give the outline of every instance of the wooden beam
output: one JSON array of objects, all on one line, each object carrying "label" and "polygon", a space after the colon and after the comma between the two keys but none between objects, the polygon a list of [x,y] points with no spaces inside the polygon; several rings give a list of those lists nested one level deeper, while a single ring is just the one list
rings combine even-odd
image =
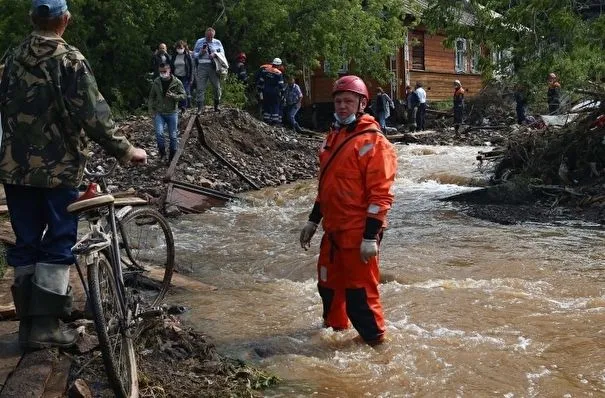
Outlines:
[{"label": "wooden beam", "polygon": [[201,146],[207,150],[221,162],[256,190],[260,190],[260,187],[247,177],[243,173],[224,158],[212,148],[209,146],[205,139],[202,126],[197,117],[195,121],[198,131],[198,142]]},{"label": "wooden beam", "polygon": [[187,126],[182,136],[181,142],[167,170],[164,179],[165,183],[166,182],[170,181],[175,172],[178,161],[184,150],[186,143],[190,136],[194,124],[199,115],[195,114],[190,117]]}]

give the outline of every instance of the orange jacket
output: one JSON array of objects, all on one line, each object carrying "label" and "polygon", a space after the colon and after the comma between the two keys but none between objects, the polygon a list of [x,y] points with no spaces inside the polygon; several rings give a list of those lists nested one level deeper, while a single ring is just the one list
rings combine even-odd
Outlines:
[{"label": "orange jacket", "polygon": [[[372,116],[365,114],[358,118],[357,123],[351,131],[346,127],[330,131],[321,147],[320,154],[320,181],[316,201],[320,203],[323,228],[327,233],[355,229],[364,229],[366,217],[377,218],[386,226],[386,215],[391,206],[394,196],[390,191],[395,178],[397,166],[397,157],[393,146],[381,132],[379,124]],[[366,129],[374,130],[355,137],[346,144],[335,156],[326,169],[326,164],[340,144],[349,136]]]}]

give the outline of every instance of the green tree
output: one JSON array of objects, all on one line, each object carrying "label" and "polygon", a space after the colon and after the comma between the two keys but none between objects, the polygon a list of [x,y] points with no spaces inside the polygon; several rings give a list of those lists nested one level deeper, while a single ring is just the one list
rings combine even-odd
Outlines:
[{"label": "green tree", "polygon": [[[403,43],[405,36],[404,17],[416,0],[246,0],[217,2],[213,0],[69,0],[72,22],[65,35],[66,40],[79,48],[91,63],[103,94],[114,107],[130,110],[143,106],[150,86],[145,74],[151,71],[151,56],[158,44],[163,41],[170,49],[178,39],[185,39],[192,48],[197,39],[203,36],[206,27],[213,26],[217,31],[216,37],[223,42],[229,60],[233,60],[239,51],[246,51],[250,71],[277,56],[285,60],[289,72],[298,73],[302,70],[310,71],[326,59],[332,66],[350,62],[352,72],[386,81],[389,75],[386,59]],[[0,0],[0,52],[19,43],[31,29],[28,14],[31,2],[20,0]]]},{"label": "green tree", "polygon": [[[605,45],[603,39],[605,32],[605,15],[591,13],[586,6],[591,2],[572,0],[488,0],[480,1],[432,0],[423,18],[432,30],[445,32],[449,38],[464,37],[483,44],[492,52],[506,50],[508,56],[501,60],[501,64],[493,66],[502,70],[509,66],[514,78],[534,86],[544,86],[548,72],[555,72],[566,87],[583,87],[590,81],[601,81],[605,76]],[[486,77],[491,78],[494,70],[491,62],[483,62]]]}]

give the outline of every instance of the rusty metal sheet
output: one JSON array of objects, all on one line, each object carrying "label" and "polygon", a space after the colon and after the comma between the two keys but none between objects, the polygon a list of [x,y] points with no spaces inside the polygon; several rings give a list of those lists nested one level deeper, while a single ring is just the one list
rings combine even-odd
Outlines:
[{"label": "rusty metal sheet", "polygon": [[174,205],[185,212],[200,213],[212,207],[224,206],[227,201],[235,199],[235,196],[223,193],[206,188],[197,186],[190,184],[176,181],[172,181],[168,185],[166,194],[165,205]]}]

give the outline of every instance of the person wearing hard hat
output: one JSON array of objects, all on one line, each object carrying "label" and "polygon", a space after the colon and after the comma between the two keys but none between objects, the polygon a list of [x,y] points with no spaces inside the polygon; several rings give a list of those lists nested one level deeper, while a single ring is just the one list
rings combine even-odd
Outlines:
[{"label": "person wearing hard hat", "polygon": [[463,119],[464,107],[464,97],[465,91],[461,84],[460,80],[455,80],[454,83],[453,106],[454,120],[454,129],[457,134],[459,129],[459,128],[462,123]]},{"label": "person wearing hard hat", "polygon": [[549,73],[548,78],[547,76],[548,88],[547,95],[548,111],[550,115],[558,114],[560,107],[560,96],[561,86],[555,73]]},{"label": "person wearing hard hat", "polygon": [[248,74],[246,65],[247,57],[245,53],[244,52],[240,52],[237,56],[235,60],[235,66],[234,71],[237,77],[241,82],[245,83],[247,82]]},{"label": "person wearing hard hat", "polygon": [[271,64],[265,64],[260,67],[256,75],[256,79],[257,91],[259,100],[262,104],[262,115],[263,121],[269,124],[281,124],[282,120],[282,101],[283,93],[286,87],[283,75],[283,73],[277,68],[283,64],[281,58],[274,58]]},{"label": "person wearing hard hat", "polygon": [[319,293],[323,303],[323,314],[324,326],[339,330],[348,328],[350,322],[365,342],[371,345],[379,344],[384,340],[385,330],[383,313],[378,291],[379,275],[379,245],[387,222],[386,217],[394,199],[391,189],[397,171],[397,157],[393,146],[383,134],[377,121],[372,116],[362,113],[369,101],[368,89],[360,77],[349,75],[336,80],[332,92],[335,109],[335,122],[320,148],[320,171],[317,196],[307,222],[300,233],[300,243],[303,249],[308,250],[312,238],[320,221],[324,230],[317,267]]}]

